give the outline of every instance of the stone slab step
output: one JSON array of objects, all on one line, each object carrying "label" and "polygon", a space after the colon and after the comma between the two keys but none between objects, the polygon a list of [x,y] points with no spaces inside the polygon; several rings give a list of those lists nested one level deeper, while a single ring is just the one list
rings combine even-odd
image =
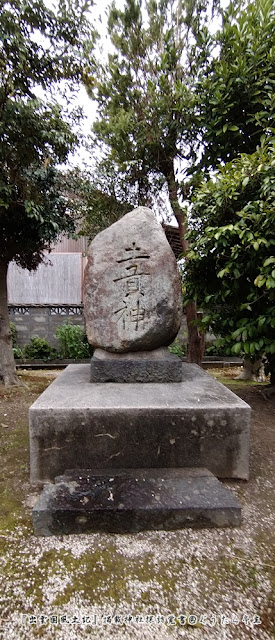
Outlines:
[{"label": "stone slab step", "polygon": [[43,536],[95,532],[126,533],[148,530],[174,530],[186,527],[194,528],[240,526],[241,522],[241,507],[234,495],[218,481],[216,477],[206,469],[177,468],[163,469],[121,469],[71,470],[55,479],[55,484],[47,483],[33,510],[33,522],[35,534]]}]

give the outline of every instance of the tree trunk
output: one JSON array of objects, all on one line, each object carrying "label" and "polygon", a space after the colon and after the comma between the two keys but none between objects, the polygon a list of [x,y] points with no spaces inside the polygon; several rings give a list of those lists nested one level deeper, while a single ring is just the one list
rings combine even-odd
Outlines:
[{"label": "tree trunk", "polygon": [[[197,308],[195,302],[191,301],[186,306],[186,316],[188,332],[188,338],[187,361],[201,365],[203,355],[205,346],[205,341],[204,334],[199,331],[196,325],[197,317]],[[177,188],[173,165],[170,168],[170,172],[167,178],[170,204],[179,226],[180,237],[183,253],[186,253],[188,246],[188,242],[186,238],[186,234],[188,229],[187,224],[186,215],[179,205],[178,201]]]},{"label": "tree trunk", "polygon": [[7,286],[7,274],[8,264],[4,262],[0,261],[0,376],[3,380],[5,386],[14,385],[19,383],[17,376],[12,347],[12,336],[10,328],[10,323],[8,311]]},{"label": "tree trunk", "polygon": [[244,360],[243,364],[243,368],[240,374],[235,378],[236,380],[257,381],[261,381],[263,380],[259,380],[259,372],[261,367],[262,359],[259,359],[253,362],[249,357],[245,357]]},{"label": "tree trunk", "polygon": [[268,358],[269,365],[270,371],[270,386],[264,389],[265,390],[261,393],[265,399],[269,399],[272,395],[275,395],[275,354],[268,354],[267,358]]}]

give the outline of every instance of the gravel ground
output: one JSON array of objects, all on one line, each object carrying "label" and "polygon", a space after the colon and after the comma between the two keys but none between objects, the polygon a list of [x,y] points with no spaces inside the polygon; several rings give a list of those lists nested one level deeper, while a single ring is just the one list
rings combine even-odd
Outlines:
[{"label": "gravel ground", "polygon": [[[159,531],[125,535],[101,534],[44,538],[36,538],[33,534],[29,510],[37,498],[27,483],[28,469],[22,470],[22,478],[17,470],[17,448],[14,453],[13,472],[8,465],[5,486],[9,488],[8,500],[13,501],[12,491],[20,482],[21,500],[15,508],[13,521],[3,526],[0,535],[1,569],[0,614],[1,618],[0,637],[4,640],[39,638],[65,640],[76,640],[84,638],[127,640],[161,640],[173,638],[210,638],[214,640],[245,640],[249,638],[269,639],[275,637],[274,570],[275,527],[274,468],[275,432],[275,401],[263,401],[258,388],[242,384],[235,389],[252,407],[251,479],[248,483],[235,481],[225,483],[238,497],[242,505],[243,525],[236,529],[194,531],[189,529],[172,532]],[[14,398],[2,395],[3,431],[7,441],[10,406],[11,420],[15,420]],[[28,392],[20,398],[23,412],[37,394],[29,383]]]}]

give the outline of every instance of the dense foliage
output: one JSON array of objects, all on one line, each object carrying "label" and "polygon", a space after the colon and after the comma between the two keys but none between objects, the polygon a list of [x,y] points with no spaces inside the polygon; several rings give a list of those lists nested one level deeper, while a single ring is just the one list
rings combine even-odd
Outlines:
[{"label": "dense foliage", "polygon": [[91,349],[86,336],[84,329],[79,325],[74,325],[69,322],[65,322],[56,330],[56,335],[59,341],[59,348],[58,353],[61,358],[66,358],[75,359],[88,358],[91,354]]},{"label": "dense foliage", "polygon": [[106,228],[137,206],[137,200],[135,191],[131,187],[123,175],[115,171],[112,163],[106,162],[99,163],[96,171],[89,169],[82,170],[77,167],[68,171],[62,175],[62,188],[67,197],[70,201],[70,209],[79,229],[81,229],[81,234],[92,240],[95,235]]},{"label": "dense foliage", "polygon": [[227,354],[252,357],[256,359],[264,353],[268,359],[270,370],[275,374],[275,138],[263,142],[260,148],[252,155],[243,154],[238,158],[222,167],[215,177],[200,188],[194,196],[192,213],[193,219],[192,230],[189,235],[190,248],[186,265],[186,294],[197,301],[200,306],[206,310],[203,320],[203,326],[212,329],[216,335],[222,336],[217,342],[217,346],[222,346]]},{"label": "dense foliage", "polygon": [[[105,145],[107,157],[137,190],[139,204],[147,204],[165,183],[169,191],[170,203],[176,216],[180,212],[176,194],[172,193],[175,181],[175,168],[173,162],[177,158],[189,161],[193,156],[193,147],[197,139],[197,127],[194,116],[194,100],[192,90],[201,59],[201,49],[208,50],[208,35],[203,41],[200,34],[204,33],[208,2],[179,3],[175,0],[150,1],[143,3],[139,0],[126,0],[124,10],[117,9],[114,2],[109,11],[109,33],[114,53],[109,54],[107,64],[98,64],[96,80],[87,87],[92,97],[97,101],[98,117],[94,125],[95,141]],[[191,45],[192,37],[195,44]]]},{"label": "dense foliage", "polygon": [[80,113],[70,114],[53,99],[38,99],[37,88],[47,90],[62,79],[74,85],[82,79],[85,63],[84,52],[88,53],[91,45],[86,42],[86,37],[92,38],[92,33],[85,18],[85,6],[83,2],[72,3],[61,2],[56,13],[39,0],[27,0],[23,3],[18,0],[11,0],[2,3],[0,18],[0,166],[0,215],[1,233],[0,260],[6,263],[14,259],[23,267],[34,268],[43,258],[43,251],[62,232],[73,227],[72,221],[66,213],[66,207],[57,185],[55,166],[59,163],[66,161],[68,154],[77,145],[77,137],[71,126],[78,121]]},{"label": "dense foliage", "polygon": [[[187,219],[185,210],[181,207],[178,192],[179,187],[174,160],[179,159],[189,162],[193,157],[197,127],[194,116],[192,88],[201,59],[200,52],[208,50],[208,38],[202,41],[200,34],[206,26],[208,3],[204,1],[180,3],[176,0],[150,0],[142,5],[141,0],[126,0],[124,9],[120,10],[113,4],[110,9],[108,27],[113,50],[108,59],[108,63],[98,65],[96,80],[87,87],[98,106],[98,118],[94,126],[95,139],[101,146],[105,144],[107,161],[113,163],[114,169],[120,172],[134,191],[139,205],[151,205],[161,189],[165,188],[167,212],[167,201],[179,224],[183,251],[187,248],[186,239]],[[189,334],[188,359],[200,362],[202,342],[194,323],[197,311],[191,302],[187,310],[187,319]]]},{"label": "dense foliage", "polygon": [[[8,264],[13,260],[23,267],[34,269],[43,259],[43,253],[61,233],[74,229],[72,218],[67,213],[65,199],[58,185],[58,164],[66,161],[69,152],[73,150],[78,141],[73,125],[79,121],[80,113],[69,113],[69,109],[62,107],[50,93],[51,88],[62,81],[68,95],[86,75],[95,36],[86,17],[90,2],[85,0],[60,0],[56,10],[48,8],[42,0],[5,0],[1,3],[0,24],[0,229],[1,233],[0,252],[0,373],[6,384],[15,383],[16,379],[8,314],[6,280]],[[47,90],[42,99],[37,97]]]},{"label": "dense foliage", "polygon": [[[196,120],[202,145],[202,157],[194,163],[203,171],[218,167],[218,163],[231,161],[241,153],[254,153],[263,133],[270,132],[274,126],[275,106],[274,92],[275,78],[275,6],[273,0],[255,0],[255,2],[234,1],[221,13],[222,19],[222,27],[214,36],[215,49],[212,56],[199,69],[196,85]],[[192,174],[195,167],[191,167]]]},{"label": "dense foliage", "polygon": [[20,357],[24,359],[40,359],[46,361],[54,359],[57,355],[56,349],[54,349],[46,339],[38,336],[34,336],[29,340],[31,341],[23,346],[25,347],[21,350]]},{"label": "dense foliage", "polygon": [[[188,247],[187,235],[189,220],[190,203],[194,189],[211,175],[211,171],[223,163],[237,158],[239,153],[254,153],[262,135],[270,132],[274,121],[275,45],[275,12],[272,0],[256,0],[252,2],[231,2],[225,10],[216,2],[188,2],[180,3],[174,0],[149,0],[143,4],[138,0],[126,0],[124,9],[120,10],[113,3],[109,15],[109,33],[113,48],[107,63],[98,65],[96,78],[88,88],[98,105],[98,118],[94,126],[95,138],[100,146],[105,145],[107,158],[136,191],[138,204],[152,204],[161,188],[167,192],[166,202],[173,212],[178,222],[183,250],[186,254]],[[189,346],[193,342],[199,349],[194,348],[194,360],[198,361],[203,342],[200,335],[194,331],[195,309],[192,296],[186,308],[189,336]],[[210,8],[218,18],[220,26],[212,33]],[[108,200],[103,198],[100,205],[108,211]]]}]

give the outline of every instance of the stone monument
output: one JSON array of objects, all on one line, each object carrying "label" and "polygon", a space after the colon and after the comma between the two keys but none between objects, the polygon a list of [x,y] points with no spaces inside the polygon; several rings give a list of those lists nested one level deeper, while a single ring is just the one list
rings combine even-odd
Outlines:
[{"label": "stone monument", "polygon": [[166,348],[174,339],[180,327],[182,311],[181,280],[176,261],[162,228],[148,208],[139,207],[99,234],[90,245],[84,281],[85,294],[84,303],[88,339],[95,349],[90,365],[70,365],[50,386],[30,408],[30,446],[31,482],[45,487],[33,511],[35,533],[42,535],[89,531],[135,531],[151,528],[171,529],[186,526],[238,526],[241,521],[239,502],[216,478],[248,478],[250,407],[197,366],[183,363]]},{"label": "stone monument", "polygon": [[179,331],[182,315],[182,293],[181,280],[174,254],[166,239],[164,232],[151,210],[144,207],[139,207],[96,236],[90,246],[88,253],[88,263],[85,271],[84,288],[84,305],[88,340],[94,346],[115,353],[124,353],[151,350],[171,344]]},{"label": "stone monument", "polygon": [[84,305],[88,340],[96,349],[92,360],[91,382],[175,382],[182,380],[181,361],[169,353],[167,347],[175,338],[180,328],[183,302],[181,280],[175,257],[161,226],[150,209],[139,207],[99,234],[90,245],[84,283]]}]

